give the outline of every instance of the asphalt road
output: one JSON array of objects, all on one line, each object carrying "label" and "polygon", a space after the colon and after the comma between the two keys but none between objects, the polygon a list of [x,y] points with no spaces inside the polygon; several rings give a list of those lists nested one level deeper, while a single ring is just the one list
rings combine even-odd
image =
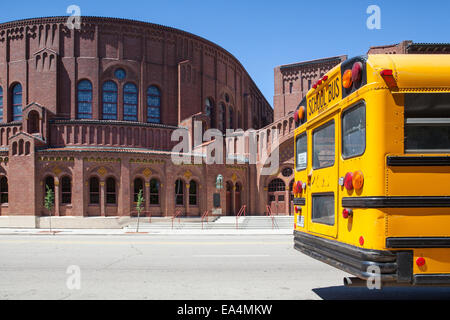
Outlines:
[{"label": "asphalt road", "polygon": [[0,236],[0,299],[184,299],[215,299],[219,300],[240,299],[406,299],[450,299],[450,288],[387,288],[380,290],[371,290],[364,288],[347,288],[342,285],[342,280],[347,274],[312,259],[294,250],[291,236],[140,236],[46,236]]}]

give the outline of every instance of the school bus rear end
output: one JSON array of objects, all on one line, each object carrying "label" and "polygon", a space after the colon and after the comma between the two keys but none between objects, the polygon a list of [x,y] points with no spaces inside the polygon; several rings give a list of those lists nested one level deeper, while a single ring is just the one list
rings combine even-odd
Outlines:
[{"label": "school bus rear end", "polygon": [[[363,279],[379,276],[383,285],[450,285],[450,57],[446,55],[373,55],[349,60],[330,71],[316,88],[311,90],[298,109],[304,108],[306,121],[299,120],[295,133],[296,167],[304,170],[296,170],[295,197],[294,202],[296,206],[295,249]],[[362,66],[360,83],[344,89],[345,72],[354,68],[356,62]],[[326,208],[333,212],[324,219],[317,219],[317,212]],[[349,186],[352,176],[359,178],[360,189]],[[339,81],[340,91],[338,97],[330,91]],[[324,159],[326,166],[314,165],[318,157]],[[329,202],[321,207],[313,204],[323,202]],[[328,130],[328,137],[322,138],[324,131]],[[307,150],[300,156],[296,150]],[[334,146],[329,145],[333,134]],[[334,162],[330,157],[334,148]],[[301,145],[300,141],[306,141],[306,145]]]}]

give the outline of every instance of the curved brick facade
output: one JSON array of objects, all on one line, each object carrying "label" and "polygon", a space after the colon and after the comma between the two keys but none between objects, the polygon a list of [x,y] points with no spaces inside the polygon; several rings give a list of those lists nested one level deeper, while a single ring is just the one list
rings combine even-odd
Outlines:
[{"label": "curved brick facade", "polygon": [[170,159],[170,151],[175,143],[170,140],[172,132],[181,126],[191,131],[193,120],[201,120],[206,127],[243,129],[263,127],[273,122],[273,110],[238,60],[225,50],[211,42],[183,31],[154,24],[122,19],[83,17],[80,30],[71,30],[66,25],[67,17],[51,17],[17,21],[0,24],[0,105],[2,117],[0,123],[0,179],[4,178],[0,191],[2,196],[1,215],[48,215],[43,206],[45,186],[49,185],[55,192],[55,215],[96,216],[130,215],[134,209],[134,191],[142,187],[145,197],[145,211],[154,215],[172,215],[178,211],[187,216],[197,216],[212,208],[216,176],[222,173],[227,187],[220,191],[223,214],[234,214],[246,203],[249,212],[257,213],[256,175],[248,164],[175,166]]}]

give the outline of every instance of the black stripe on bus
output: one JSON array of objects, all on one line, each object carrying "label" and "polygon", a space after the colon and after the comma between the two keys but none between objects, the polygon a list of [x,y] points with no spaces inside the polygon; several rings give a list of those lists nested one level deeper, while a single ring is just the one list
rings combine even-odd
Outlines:
[{"label": "black stripe on bus", "polygon": [[381,197],[344,197],[342,200],[342,206],[350,208],[423,208],[446,207],[450,207],[450,196],[409,196],[387,197]]},{"label": "black stripe on bus", "polygon": [[450,248],[450,237],[395,237],[391,238],[386,238],[386,247],[389,248]]},{"label": "black stripe on bus", "polygon": [[420,157],[416,156],[412,157],[396,156],[387,156],[387,165],[390,166],[450,166],[450,156],[428,156]]}]

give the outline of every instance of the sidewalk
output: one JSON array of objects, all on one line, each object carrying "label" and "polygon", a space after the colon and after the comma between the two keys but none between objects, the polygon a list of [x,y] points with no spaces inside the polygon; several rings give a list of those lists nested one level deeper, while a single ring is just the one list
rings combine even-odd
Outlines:
[{"label": "sidewalk", "polygon": [[0,235],[54,235],[58,236],[63,235],[82,235],[115,236],[138,236],[161,235],[289,235],[293,234],[293,230],[287,229],[208,229],[204,230],[198,229],[156,229],[158,230],[141,229],[137,234],[135,228],[113,229],[52,229],[52,233],[50,233],[49,229],[29,229],[7,228],[0,228]]}]

